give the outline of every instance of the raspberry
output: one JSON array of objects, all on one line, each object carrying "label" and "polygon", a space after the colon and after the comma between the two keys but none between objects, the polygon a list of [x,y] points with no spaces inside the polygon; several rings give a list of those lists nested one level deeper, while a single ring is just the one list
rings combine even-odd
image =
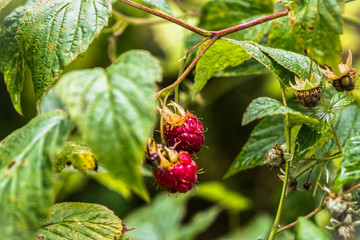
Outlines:
[{"label": "raspberry", "polygon": [[153,174],[156,180],[160,185],[162,187],[166,188],[168,192],[173,193],[179,192],[180,193],[185,193],[191,189],[192,189],[197,179],[197,166],[195,162],[191,158],[188,153],[184,151],[180,151],[178,154],[178,161],[168,166],[163,169],[158,168],[154,169]]},{"label": "raspberry", "polygon": [[165,137],[168,144],[173,147],[178,151],[188,151],[190,154],[193,153],[199,152],[204,141],[203,128],[203,124],[199,121],[195,115],[188,113],[186,115],[186,119],[182,124],[178,126],[174,126],[169,123],[165,123],[163,127],[163,133]]},{"label": "raspberry", "polygon": [[296,85],[293,85],[290,81],[289,84],[290,84],[292,88],[296,89],[295,95],[296,101],[302,104],[303,106],[311,108],[311,107],[315,107],[320,104],[321,100],[321,76],[313,72],[310,79],[301,80],[295,76],[295,79]]},{"label": "raspberry", "polygon": [[304,106],[309,108],[318,106],[321,102],[321,88],[319,87],[317,88],[309,90],[300,91],[296,91],[295,93],[296,101],[300,103]]},{"label": "raspberry", "polygon": [[163,109],[159,109],[164,119],[163,132],[165,138],[168,144],[178,151],[186,151],[191,154],[200,151],[202,145],[205,139],[203,133],[204,130],[203,125],[197,118],[195,115],[185,111],[182,107],[175,103],[168,104],[173,106],[179,114],[174,113],[170,109],[163,105]]},{"label": "raspberry", "polygon": [[272,167],[281,167],[285,161],[284,158],[284,151],[286,151],[285,145],[280,146],[279,144],[275,144],[273,148],[272,148],[264,155],[264,159],[266,163],[270,165]]}]

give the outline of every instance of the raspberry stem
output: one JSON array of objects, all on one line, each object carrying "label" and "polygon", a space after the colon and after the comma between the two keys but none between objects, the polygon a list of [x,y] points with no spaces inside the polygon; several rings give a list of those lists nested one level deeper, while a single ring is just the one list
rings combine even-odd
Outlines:
[{"label": "raspberry stem", "polygon": [[[288,184],[289,174],[289,167],[290,163],[289,161],[285,161],[285,177],[284,175],[282,190],[279,202],[278,208],[274,222],[272,226],[268,240],[273,240],[278,232],[280,219],[284,202],[286,196],[287,182]],[[292,129],[291,123],[290,123],[288,114],[286,114],[285,119],[285,134],[287,145],[287,153],[290,154],[291,152],[291,127]],[[285,87],[281,86],[282,90],[283,106],[287,107],[286,91]]]}]

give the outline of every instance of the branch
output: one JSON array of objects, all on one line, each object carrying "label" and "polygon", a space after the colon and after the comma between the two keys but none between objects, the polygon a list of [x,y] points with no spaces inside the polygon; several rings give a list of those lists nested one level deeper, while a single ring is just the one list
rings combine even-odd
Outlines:
[{"label": "branch", "polygon": [[[324,208],[321,206],[319,206],[311,212],[305,216],[303,217],[307,219],[312,217],[314,215],[322,210]],[[298,221],[297,220],[293,222],[278,229],[277,233],[279,233],[287,229],[292,227],[297,224]]]},{"label": "branch", "polygon": [[168,15],[164,14],[160,12],[144,6],[136,3],[129,0],[119,0],[119,1],[131,6],[147,12],[167,20],[183,27],[199,35],[206,37],[212,35],[211,32],[186,23]]}]

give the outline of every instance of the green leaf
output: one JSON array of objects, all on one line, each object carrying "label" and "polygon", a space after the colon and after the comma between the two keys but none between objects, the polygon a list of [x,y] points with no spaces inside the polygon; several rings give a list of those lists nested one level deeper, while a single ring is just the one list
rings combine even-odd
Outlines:
[{"label": "green leaf", "polygon": [[43,97],[39,105],[40,112],[43,113],[51,111],[58,109],[62,110],[67,111],[65,106],[60,97],[55,93],[54,88],[51,88],[47,94]]},{"label": "green leaf", "polygon": [[[210,48],[200,59],[196,67],[194,88],[193,91],[193,98],[202,90],[202,88],[206,85],[207,81],[219,71],[224,69],[229,66],[235,66],[240,64],[245,60],[251,57],[238,45],[226,40],[217,40]],[[197,54],[202,50],[207,43],[207,42],[199,47]]]},{"label": "green leaf", "polygon": [[322,65],[327,65],[336,68],[341,61],[340,54],[341,49],[340,34],[342,34],[342,20],[341,15],[344,4],[344,0],[306,0],[302,1],[293,1],[290,5],[291,11],[290,11],[293,24],[293,31],[297,36],[298,43],[302,48],[306,49],[309,56]]},{"label": "green leaf", "polygon": [[8,4],[9,5],[13,0],[0,0],[0,12],[6,8]]},{"label": "green leaf", "polygon": [[99,162],[104,164],[106,169],[145,199],[149,199],[144,187],[140,171],[140,166],[143,162],[144,150],[147,139],[151,133],[155,118],[155,81],[161,79],[161,70],[156,59],[146,52],[138,50],[133,50],[122,54],[114,64],[105,69],[99,68],[71,72],[63,76],[55,87],[55,92],[59,95],[66,106],[84,138],[86,143],[91,147]]},{"label": "green leaf", "polygon": [[187,224],[185,226],[181,224],[185,215],[186,207],[186,203],[189,199],[189,195],[169,196],[165,193],[156,196],[152,204],[138,209],[130,214],[124,221],[129,227],[135,226],[136,230],[126,233],[132,240],[168,239],[175,240],[189,240],[196,239],[196,236],[210,226],[216,218],[221,209],[218,205],[207,209],[196,214],[192,220]]},{"label": "green leaf", "polygon": [[199,189],[197,196],[198,196],[221,205],[229,209],[229,211],[240,212],[240,211],[249,209],[252,205],[251,200],[237,192],[231,190],[226,188],[223,183],[217,182],[207,182],[201,184],[197,186]]},{"label": "green leaf", "polygon": [[350,104],[355,100],[354,98],[350,98],[346,93],[336,93],[336,95],[335,93],[330,101],[329,108],[329,109],[333,111],[338,110],[345,107]]},{"label": "green leaf", "polygon": [[120,237],[124,229],[122,222],[113,212],[104,206],[96,204],[69,202],[62,203],[53,205],[49,212],[51,213],[42,224],[41,228],[38,233],[38,239],[50,240],[51,239],[67,239],[88,240],[92,239],[105,240],[112,240],[116,237]]},{"label": "green leaf", "polygon": [[220,77],[237,77],[242,76],[257,75],[266,74],[270,72],[260,63],[255,60],[256,59],[251,58],[251,59],[245,61],[239,65],[234,67],[229,67],[217,73],[215,76]]},{"label": "green leaf", "polygon": [[284,115],[288,114],[290,122],[294,124],[306,124],[315,125],[319,123],[319,120],[305,115],[290,108],[284,106],[278,101],[274,99],[266,97],[261,97],[252,101],[247,108],[245,113],[244,113],[242,121],[242,125],[245,125],[253,121],[267,116],[280,115]]},{"label": "green leaf", "polygon": [[169,196],[165,193],[156,196],[151,205],[139,208],[124,219],[124,222],[130,227],[136,226],[136,230],[126,234],[133,240],[160,239],[175,239],[174,235],[170,235],[172,231],[175,235],[180,229],[180,225],[181,221],[185,216],[186,206],[185,206],[187,199],[186,195],[173,196]]},{"label": "green leaf", "polygon": [[56,1],[48,0],[44,0],[30,8],[24,15],[20,23],[17,34],[18,41],[20,46],[21,52],[28,66],[31,70],[35,93],[38,100],[42,98],[43,94],[48,91],[51,86],[62,72],[65,66],[86,50],[89,45],[100,32],[107,23],[111,10],[111,3],[107,0],[60,0]]},{"label": "green leaf", "polygon": [[196,238],[200,233],[205,231],[207,228],[211,226],[216,219],[221,210],[222,210],[221,207],[215,205],[211,207],[196,214],[188,224],[182,227],[180,231],[178,231],[174,232],[171,236],[176,236],[174,240],[191,240],[196,239]]},{"label": "green leaf", "polygon": [[169,6],[165,0],[142,0],[142,1],[158,8],[162,10],[170,15],[172,15],[172,12]]},{"label": "green leaf", "polygon": [[298,218],[298,222],[295,227],[296,229],[296,236],[298,240],[310,240],[308,239],[317,240],[332,240],[333,238],[326,232],[317,226],[309,220],[302,217]]},{"label": "green leaf", "polygon": [[97,161],[90,148],[85,144],[77,142],[66,142],[64,147],[61,152],[56,155],[57,161],[56,171],[60,172],[67,166],[71,165],[80,172],[84,174],[89,170],[97,171],[98,167]]},{"label": "green leaf", "polygon": [[6,86],[11,98],[12,103],[15,109],[18,113],[22,115],[21,102],[21,92],[23,88],[24,74],[25,67],[25,63],[21,55],[19,46],[18,46],[16,34],[20,21],[26,10],[30,6],[38,0],[29,0],[26,5],[19,7],[15,10],[8,16],[4,20],[1,26],[0,31],[0,41],[5,47],[0,47],[0,70],[3,74]]},{"label": "green leaf", "polygon": [[199,26],[205,29],[214,30],[219,30],[234,26],[246,21],[247,18],[253,17],[256,15],[261,15],[265,13],[269,13],[269,14],[273,12],[273,2],[270,0],[245,0],[241,1],[227,0],[214,0],[216,1],[211,1],[206,4],[203,9],[202,12]]},{"label": "green leaf", "polygon": [[[261,49],[261,50],[265,52],[279,64],[283,66],[285,68],[299,76],[301,79],[305,79],[308,77],[310,68],[311,60],[307,57],[303,55],[281,49],[272,48],[263,46],[259,44],[255,45]],[[320,71],[319,71],[316,63],[314,62],[312,66],[312,71],[316,73],[321,76],[322,75]]]},{"label": "green leaf", "polygon": [[62,111],[54,111],[36,117],[23,127],[15,131],[1,142],[0,147],[0,220],[0,230],[2,238],[15,240],[18,239],[31,239],[38,229],[41,221],[46,217],[48,209],[52,204],[54,197],[53,175],[51,159],[52,154],[61,147],[71,128],[67,117]]},{"label": "green leaf", "polygon": [[[356,133],[360,131],[360,107],[357,103],[353,103],[345,108],[338,111],[337,116],[333,124],[338,135],[341,146],[342,145],[343,147],[347,140]],[[323,156],[328,156],[338,151],[337,146],[335,139],[331,139],[331,140],[327,142],[324,146],[318,153]]]},{"label": "green leaf", "polygon": [[247,53],[262,64],[269,70],[279,79],[281,83],[287,86],[289,86],[289,79],[294,79],[294,74],[287,69],[282,66],[275,61],[267,54],[262,51],[255,43],[249,42],[243,42],[232,40],[232,42],[239,44]]},{"label": "green leaf", "polygon": [[[332,121],[330,121],[327,125],[327,129],[323,132],[320,131],[316,129],[310,127],[306,125],[302,125],[296,139],[294,155],[293,162],[294,163],[298,162],[302,157],[311,155],[308,153],[313,153],[318,149],[319,149],[324,145],[326,141],[330,139],[334,135],[330,132],[326,132],[330,127],[330,125]],[[322,126],[322,123],[318,124]]]},{"label": "green leaf", "polygon": [[360,134],[356,134],[347,141],[344,147],[343,152],[343,157],[341,161],[341,168],[335,180],[334,187],[333,191],[336,192],[344,185],[352,181],[357,180],[360,178],[360,167],[359,169],[360,163]]},{"label": "green leaf", "polygon": [[112,175],[106,171],[102,170],[102,168],[101,167],[97,173],[90,173],[89,176],[97,181],[107,188],[120,194],[125,198],[129,199],[131,195],[130,189],[128,187],[124,182],[117,178]]},{"label": "green leaf", "polygon": [[260,121],[260,122],[254,129],[245,145],[223,178],[227,178],[231,176],[240,171],[251,168],[261,165],[265,165],[264,156],[276,143],[282,143],[285,141],[284,134],[284,128],[283,116],[275,116],[270,118],[266,118]]},{"label": "green leaf", "polygon": [[263,213],[259,213],[254,216],[249,222],[249,223],[242,228],[235,231],[231,231],[228,235],[224,236],[217,240],[245,240],[266,239],[271,229],[271,224],[272,226],[273,219],[270,215]]},{"label": "green leaf", "polygon": [[295,41],[296,43],[296,35],[291,31],[290,18],[288,17],[283,17],[272,21],[273,25],[269,34],[268,39],[268,46],[274,48],[283,49],[288,51],[295,52],[300,54],[304,52],[298,44],[294,44]]}]

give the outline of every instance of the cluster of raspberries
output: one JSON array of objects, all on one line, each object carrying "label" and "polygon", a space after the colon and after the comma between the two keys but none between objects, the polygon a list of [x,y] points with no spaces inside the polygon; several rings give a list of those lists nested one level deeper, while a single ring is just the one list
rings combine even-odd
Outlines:
[{"label": "cluster of raspberries", "polygon": [[196,163],[192,159],[190,155],[199,152],[205,139],[203,134],[204,130],[203,125],[199,119],[193,114],[184,111],[184,109],[175,103],[171,103],[175,109],[175,113],[163,105],[163,109],[159,109],[163,119],[163,135],[169,147],[165,147],[162,145],[149,142],[147,149],[147,163],[153,167],[153,174],[155,179],[161,187],[165,188],[169,193],[185,193],[194,187],[197,177],[197,172],[198,168]]}]

